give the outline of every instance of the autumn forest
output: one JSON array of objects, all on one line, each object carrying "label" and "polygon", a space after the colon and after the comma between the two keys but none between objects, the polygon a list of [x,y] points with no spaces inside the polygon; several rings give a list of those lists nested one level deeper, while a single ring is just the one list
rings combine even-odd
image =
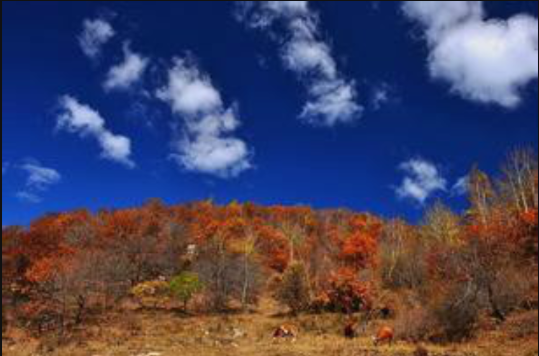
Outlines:
[{"label": "autumn forest", "polygon": [[5,227],[2,232],[2,316],[3,334],[17,328],[38,339],[54,336],[60,343],[69,342],[97,317],[106,317],[128,301],[139,310],[170,310],[185,316],[254,313],[261,301],[273,299],[292,320],[303,315],[340,315],[344,323],[355,323],[360,331],[381,320],[393,326],[398,340],[429,343],[464,342],[476,336],[487,319],[503,325],[513,314],[537,311],[538,215],[538,180],[537,159],[532,150],[516,150],[509,155],[498,176],[491,177],[476,168],[471,171],[468,185],[469,209],[459,215],[441,203],[433,204],[417,226],[400,219],[389,220],[368,214],[342,210],[317,211],[305,206],[289,207],[280,206],[268,207],[233,202],[223,207],[208,201],[169,207],[158,200],[150,200],[142,207],[115,211],[105,210],[94,213],[82,210],[44,216],[27,227]]}]

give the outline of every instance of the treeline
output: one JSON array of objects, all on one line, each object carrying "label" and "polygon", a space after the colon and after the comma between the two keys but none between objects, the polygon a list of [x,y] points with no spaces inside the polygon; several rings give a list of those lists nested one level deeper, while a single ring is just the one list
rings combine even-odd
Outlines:
[{"label": "treeline", "polygon": [[344,211],[316,211],[308,207],[263,207],[248,203],[218,206],[209,201],[170,207],[154,199],[140,208],[93,213],[81,211],[46,216],[33,222],[28,228],[10,227],[2,230],[2,307],[3,331],[10,327],[22,327],[38,335],[54,332],[63,336],[84,325],[89,316],[113,310],[124,300],[136,300],[142,307],[157,308],[174,305],[186,312],[197,313],[253,309],[262,297],[272,296],[293,313],[340,313],[359,316],[366,323],[378,318],[392,319],[401,338],[415,340],[461,340],[472,335],[480,319],[486,315],[502,323],[514,310],[537,309],[538,218],[538,174],[536,157],[532,150],[519,150],[511,153],[499,176],[495,179],[474,168],[469,177],[470,210],[460,216],[439,202],[428,210],[421,225],[413,226],[401,220],[387,221],[371,215]]}]

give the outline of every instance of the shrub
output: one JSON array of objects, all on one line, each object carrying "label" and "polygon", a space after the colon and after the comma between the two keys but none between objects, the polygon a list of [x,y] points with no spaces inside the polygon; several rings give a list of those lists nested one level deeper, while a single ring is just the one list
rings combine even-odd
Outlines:
[{"label": "shrub", "polygon": [[471,337],[477,325],[482,309],[476,293],[467,290],[465,285],[453,284],[436,290],[431,290],[430,301],[422,304],[419,300],[405,308],[401,308],[395,321],[395,329],[397,338],[412,342],[432,341],[443,342],[463,342]]},{"label": "shrub", "polygon": [[492,286],[491,300],[490,300],[489,304],[496,305],[498,310],[504,317],[513,311],[521,307],[525,302],[529,293],[533,288],[533,285],[528,274],[514,267],[510,267],[505,270],[499,272]]},{"label": "shrub", "polygon": [[402,311],[399,314],[395,322],[395,331],[398,339],[413,342],[418,342],[430,340],[436,325],[436,323],[428,309],[422,306],[416,306]]},{"label": "shrub", "polygon": [[441,334],[440,336],[444,341],[457,342],[463,341],[471,337],[479,318],[481,310],[476,294],[465,289],[468,288],[464,285],[451,286],[441,295],[433,300],[429,312],[436,324],[437,328]]},{"label": "shrub", "polygon": [[164,302],[169,301],[170,291],[169,284],[165,281],[150,281],[148,282],[140,283],[132,289],[131,293],[134,298],[140,303],[140,305],[146,308],[158,308]]}]

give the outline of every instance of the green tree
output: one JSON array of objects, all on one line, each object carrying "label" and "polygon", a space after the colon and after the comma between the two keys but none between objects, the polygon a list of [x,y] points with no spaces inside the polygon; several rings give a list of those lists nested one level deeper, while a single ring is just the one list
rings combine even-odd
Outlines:
[{"label": "green tree", "polygon": [[203,289],[203,285],[196,273],[184,272],[179,275],[172,280],[170,284],[170,289],[173,295],[177,298],[182,302],[184,306],[184,310],[186,311],[189,303],[195,295]]}]

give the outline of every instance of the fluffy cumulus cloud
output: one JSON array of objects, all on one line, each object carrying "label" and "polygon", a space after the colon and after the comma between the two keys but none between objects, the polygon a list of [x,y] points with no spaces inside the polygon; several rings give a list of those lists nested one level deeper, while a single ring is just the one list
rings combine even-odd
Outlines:
[{"label": "fluffy cumulus cloud", "polygon": [[438,168],[432,163],[420,158],[407,161],[401,164],[399,168],[405,175],[401,185],[396,190],[397,196],[401,199],[407,199],[423,205],[435,194],[439,192],[447,191],[447,181],[442,175]]},{"label": "fluffy cumulus cloud", "polygon": [[46,167],[34,160],[29,160],[18,167],[26,174],[25,188],[16,194],[19,199],[26,202],[35,203],[42,202],[41,194],[49,190],[53,186],[61,182],[62,178],[61,174],[55,169]]},{"label": "fluffy cumulus cloud", "polygon": [[174,114],[183,119],[184,123],[184,130],[173,143],[173,157],[183,168],[189,171],[213,175],[223,178],[232,178],[251,168],[251,151],[244,141],[235,137],[234,133],[240,126],[236,108],[225,108],[221,95],[212,83],[210,78],[199,70],[195,63],[191,60],[185,59],[176,59],[168,74],[168,84],[156,92],[158,98],[169,104]]},{"label": "fluffy cumulus cloud", "polygon": [[149,59],[139,54],[132,51],[129,44],[127,43],[123,46],[124,58],[122,62],[112,67],[109,71],[103,85],[106,91],[126,91],[130,89],[141,81],[148,68],[149,63]]},{"label": "fluffy cumulus cloud", "polygon": [[78,38],[79,44],[84,54],[91,59],[95,60],[99,58],[101,54],[103,46],[109,42],[115,35],[114,29],[110,23],[103,18],[97,18],[95,19],[86,19],[83,23],[83,29]]},{"label": "fluffy cumulus cloud", "polygon": [[95,110],[89,106],[81,103],[74,97],[66,95],[61,98],[59,103],[60,107],[60,112],[57,118],[57,128],[72,133],[78,134],[82,137],[90,137],[96,139],[100,146],[102,151],[101,155],[105,159],[119,163],[129,168],[134,168],[135,165],[131,158],[131,140],[124,136],[114,134],[107,129],[105,123],[105,119]]},{"label": "fluffy cumulus cloud", "polygon": [[522,100],[522,89],[538,78],[538,19],[527,15],[517,15],[506,20],[487,20],[482,1],[408,1],[403,4],[404,13],[411,19],[418,22],[425,30],[425,37],[431,50],[428,62],[431,77],[446,82],[450,85],[453,92],[471,101],[488,104],[495,104],[510,108],[518,106]]},{"label": "fluffy cumulus cloud", "polygon": [[358,99],[355,82],[344,77],[339,71],[330,46],[321,38],[319,26],[319,19],[316,13],[311,10],[307,1],[269,1],[251,2],[238,2],[238,18],[251,28],[263,30],[277,36],[281,45],[280,54],[285,67],[296,74],[304,83],[309,98],[299,118],[315,126],[326,126],[331,127],[338,124],[354,122],[362,115],[363,107],[357,103]]}]

